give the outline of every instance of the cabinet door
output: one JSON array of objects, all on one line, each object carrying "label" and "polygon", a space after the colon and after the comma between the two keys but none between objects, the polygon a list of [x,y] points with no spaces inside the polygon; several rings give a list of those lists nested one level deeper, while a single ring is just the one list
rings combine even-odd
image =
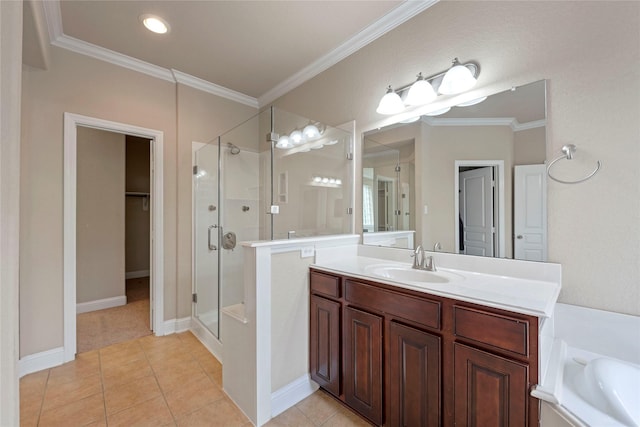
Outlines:
[{"label": "cabinet door", "polygon": [[336,302],[312,295],[310,310],[310,362],[311,378],[322,387],[336,396],[340,396],[340,314],[341,304]]},{"label": "cabinet door", "polygon": [[527,425],[527,391],[528,366],[520,363],[457,343],[454,343],[454,368],[455,424],[471,427],[515,427]]},{"label": "cabinet door", "polygon": [[387,401],[387,424],[391,426],[440,426],[440,394],[441,385],[440,350],[440,338],[436,336],[392,321],[389,328],[389,347],[387,355],[389,374],[389,379]]},{"label": "cabinet door", "polygon": [[344,380],[345,400],[348,405],[378,425],[382,424],[382,317],[348,307],[345,310],[344,328],[345,350],[345,375]]}]

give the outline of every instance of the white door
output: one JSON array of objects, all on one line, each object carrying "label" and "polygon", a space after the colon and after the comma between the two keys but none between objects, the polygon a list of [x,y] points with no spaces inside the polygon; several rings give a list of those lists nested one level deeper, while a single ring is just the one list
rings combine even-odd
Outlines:
[{"label": "white door", "polygon": [[544,164],[534,165],[515,166],[514,179],[514,258],[533,261],[547,261],[547,250],[546,185],[546,172]]},{"label": "white door", "polygon": [[460,248],[460,252],[465,254],[494,257],[495,242],[493,180],[493,167],[482,167],[459,173],[460,203],[460,216],[462,232],[462,240],[463,248]]}]

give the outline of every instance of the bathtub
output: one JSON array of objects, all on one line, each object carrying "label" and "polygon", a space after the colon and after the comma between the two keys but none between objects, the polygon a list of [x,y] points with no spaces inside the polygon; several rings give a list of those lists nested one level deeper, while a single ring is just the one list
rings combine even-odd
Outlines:
[{"label": "bathtub", "polygon": [[542,425],[553,426],[607,427],[612,426],[640,426],[640,329],[640,317],[565,304],[557,303],[552,316],[543,324],[540,345],[540,382],[532,388],[531,395],[545,402],[543,409]]}]

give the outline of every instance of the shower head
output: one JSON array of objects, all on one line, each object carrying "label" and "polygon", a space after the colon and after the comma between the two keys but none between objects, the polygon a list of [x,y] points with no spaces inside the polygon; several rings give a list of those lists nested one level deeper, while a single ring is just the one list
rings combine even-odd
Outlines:
[{"label": "shower head", "polygon": [[234,155],[239,154],[241,150],[240,149],[239,147],[230,142],[227,142],[227,144],[229,148],[231,154]]}]

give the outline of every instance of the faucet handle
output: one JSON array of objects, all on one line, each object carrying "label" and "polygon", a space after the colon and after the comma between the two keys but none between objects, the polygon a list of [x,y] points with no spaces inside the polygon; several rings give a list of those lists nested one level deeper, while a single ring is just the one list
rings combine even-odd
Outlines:
[{"label": "faucet handle", "polygon": [[426,262],[425,269],[429,271],[433,271],[433,272],[437,271],[435,264],[435,260],[433,256],[429,256],[427,257],[426,258]]}]

